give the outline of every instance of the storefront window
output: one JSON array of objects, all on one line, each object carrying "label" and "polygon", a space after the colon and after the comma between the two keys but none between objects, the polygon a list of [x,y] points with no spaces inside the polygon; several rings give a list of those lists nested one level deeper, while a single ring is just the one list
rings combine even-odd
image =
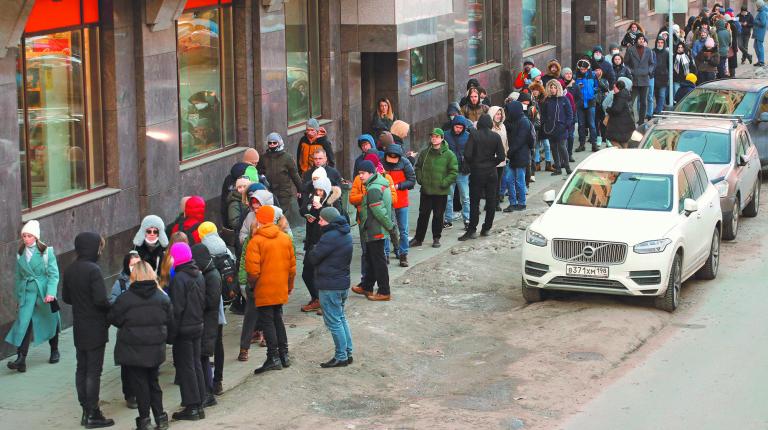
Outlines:
[{"label": "storefront window", "polygon": [[616,0],[616,10],[615,19],[618,20],[628,19],[628,4],[629,0]]},{"label": "storefront window", "polygon": [[545,0],[523,0],[522,7],[523,30],[522,49],[526,49],[536,46],[542,45],[549,42],[547,38],[548,27],[546,28],[549,22],[547,14],[547,10]]},{"label": "storefront window", "polygon": [[[232,8],[210,0],[188,0],[186,9],[177,22],[177,48],[179,87],[180,130],[181,160],[187,160],[235,144],[234,66],[232,28]],[[207,7],[204,9],[189,9],[198,6]]]},{"label": "storefront window", "polygon": [[27,209],[58,200],[105,185],[100,93],[98,7],[96,0],[37,0],[34,5],[26,26],[17,61],[17,75],[20,139],[20,156],[23,208]]},{"label": "storefront window", "polygon": [[436,67],[437,59],[437,45],[433,44],[411,49],[410,54],[411,76],[411,87],[438,80]]},{"label": "storefront window", "polygon": [[321,115],[321,101],[320,42],[318,4],[318,0],[292,0],[284,4],[286,28],[285,32],[287,64],[288,110],[288,126],[301,123],[312,117],[317,117]]},{"label": "storefront window", "polygon": [[492,0],[468,0],[468,15],[469,35],[468,64],[472,66],[489,62],[494,61],[494,41],[492,28],[493,28]]}]

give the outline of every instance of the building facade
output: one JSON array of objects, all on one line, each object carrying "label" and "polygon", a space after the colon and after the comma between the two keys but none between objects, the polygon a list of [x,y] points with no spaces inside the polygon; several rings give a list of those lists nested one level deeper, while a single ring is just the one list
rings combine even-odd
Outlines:
[{"label": "building facade", "polygon": [[[0,201],[0,335],[4,335],[15,317],[13,274],[22,223],[35,218],[42,224],[42,240],[55,248],[61,268],[74,260],[73,239],[82,230],[102,233],[107,243],[101,262],[105,274],[115,275],[143,216],[154,213],[169,221],[177,217],[181,195],[201,195],[209,202],[208,216],[215,221],[221,181],[248,146],[263,150],[265,136],[275,130],[284,137],[288,151],[294,153],[308,118],[317,118],[332,140],[337,166],[347,178],[357,153],[356,136],[368,131],[379,98],[391,100],[396,117],[411,124],[409,147],[415,151],[427,146],[429,130],[445,121],[447,104],[464,96],[467,79],[477,78],[494,104],[501,104],[524,57],[532,57],[540,66],[555,57],[568,65],[576,54],[619,39],[632,19],[655,33],[666,17],[654,12],[651,0],[44,0],[18,0],[5,5],[0,24]],[[697,14],[701,1],[690,1],[690,11]]]}]

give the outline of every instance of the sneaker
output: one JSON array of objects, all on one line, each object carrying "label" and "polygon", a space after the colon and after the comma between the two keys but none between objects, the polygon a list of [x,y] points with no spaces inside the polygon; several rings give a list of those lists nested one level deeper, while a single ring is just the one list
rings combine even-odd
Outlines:
[{"label": "sneaker", "polygon": [[320,308],[320,304],[318,299],[312,299],[308,304],[301,307],[301,311],[304,312],[312,312],[316,311]]},{"label": "sneaker", "polygon": [[476,238],[476,234],[475,232],[467,231],[466,233],[458,238],[459,241],[465,241]]},{"label": "sneaker", "polygon": [[351,291],[357,294],[368,296],[372,294],[374,292],[363,289],[361,285],[358,285],[351,288]]},{"label": "sneaker", "polygon": [[433,241],[432,248],[439,248],[441,247],[440,240],[438,239],[434,239]]},{"label": "sneaker", "polygon": [[417,240],[415,239],[411,239],[409,243],[409,247],[418,247],[422,246],[422,241]]},{"label": "sneaker", "polygon": [[366,296],[368,297],[366,298],[371,301],[390,301],[391,297],[390,295],[384,295],[377,293]]},{"label": "sneaker", "polygon": [[237,358],[238,361],[244,362],[248,361],[249,350],[241,348],[239,354]]},{"label": "sneaker", "polygon": [[448,222],[444,222],[443,225],[443,229],[451,229],[453,227],[452,223]]},{"label": "sneaker", "polygon": [[536,182],[536,179],[534,175],[531,175],[530,180],[531,184],[532,183]]},{"label": "sneaker", "polygon": [[485,237],[489,236],[490,230],[487,230],[483,229],[482,231],[481,229],[480,235],[481,237]]},{"label": "sneaker", "polygon": [[522,211],[526,210],[526,205],[516,205],[515,211]]},{"label": "sneaker", "polygon": [[466,232],[469,228],[469,221],[464,221],[464,229]]},{"label": "sneaker", "polygon": [[400,267],[408,267],[409,265],[407,259],[407,255],[401,255],[399,258],[399,263]]},{"label": "sneaker", "polygon": [[510,204],[508,207],[503,210],[503,212],[508,213],[510,213],[517,209],[517,205],[515,204]]}]

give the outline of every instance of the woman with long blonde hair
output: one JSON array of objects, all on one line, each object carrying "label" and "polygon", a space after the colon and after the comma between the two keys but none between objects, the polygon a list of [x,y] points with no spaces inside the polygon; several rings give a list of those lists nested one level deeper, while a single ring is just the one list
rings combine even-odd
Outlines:
[{"label": "woman with long blonde hair", "polygon": [[[173,259],[169,253],[166,253],[160,267],[160,272],[158,275],[159,286],[164,290],[168,288],[171,278],[170,273],[173,266]],[[169,249],[173,244],[181,242],[189,244],[188,236],[182,232],[176,232],[171,235],[168,248]]]}]

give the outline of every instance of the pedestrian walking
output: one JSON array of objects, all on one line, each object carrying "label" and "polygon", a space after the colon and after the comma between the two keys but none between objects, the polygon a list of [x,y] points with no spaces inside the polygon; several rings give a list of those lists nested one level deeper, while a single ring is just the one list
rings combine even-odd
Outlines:
[{"label": "pedestrian walking", "polygon": [[105,418],[99,407],[100,378],[102,374],[105,346],[108,341],[108,329],[107,314],[110,308],[101,270],[97,262],[104,246],[104,241],[99,234],[91,232],[82,232],[75,237],[74,246],[77,258],[64,272],[63,281],[62,298],[64,302],[72,306],[73,324],[73,335],[76,352],[76,387],[79,402],[83,410],[81,424],[87,428],[100,428],[114,425],[114,420]]},{"label": "pedestrian walking", "polygon": [[426,234],[430,216],[432,216],[432,224],[431,228],[433,240],[432,248],[437,248],[441,246],[440,241],[443,228],[443,217],[448,201],[446,197],[449,193],[450,187],[458,175],[458,162],[455,155],[443,140],[444,133],[441,128],[435,128],[430,135],[430,146],[419,154],[415,167],[416,180],[421,186],[420,192],[419,213],[415,235],[409,244],[410,248],[421,246]]},{"label": "pedestrian walking", "polygon": [[383,131],[390,131],[392,124],[396,119],[393,111],[392,104],[387,98],[379,98],[377,105],[377,110],[374,112],[370,127],[372,135],[377,136]]},{"label": "pedestrian walking", "polygon": [[555,171],[551,173],[554,176],[562,175],[563,167],[569,175],[571,171],[569,163],[569,157],[566,145],[566,141],[568,134],[568,128],[573,122],[573,113],[571,105],[568,100],[564,97],[564,91],[558,80],[552,80],[547,85],[546,89],[548,94],[544,102],[540,107],[542,127],[541,128],[545,138],[549,139],[553,148],[553,153],[555,157]]},{"label": "pedestrian walking", "polygon": [[296,161],[299,175],[303,175],[315,165],[314,154],[319,150],[323,150],[327,157],[327,164],[332,167],[335,165],[334,161],[332,144],[328,138],[325,128],[319,126],[319,122],[314,118],[310,118],[306,124],[306,129],[297,147]]},{"label": "pedestrian walking", "polygon": [[259,170],[263,172],[269,180],[271,186],[270,190],[277,198],[280,207],[284,213],[288,213],[293,207],[297,193],[301,191],[302,183],[301,178],[298,172],[295,161],[291,155],[285,151],[285,145],[280,134],[272,132],[267,137],[267,150],[261,158],[259,165]]},{"label": "pedestrian walking", "polygon": [[610,141],[613,146],[620,148],[627,148],[631,136],[635,129],[630,101],[631,97],[624,81],[618,80],[614,86],[613,92],[614,94],[612,104],[607,110],[608,118],[608,122],[606,130],[606,138]]},{"label": "pedestrian walking", "polygon": [[625,59],[627,65],[632,71],[633,76],[632,97],[632,103],[633,109],[637,102],[637,124],[640,125],[644,122],[647,114],[647,101],[650,88],[650,79],[656,65],[652,49],[648,49],[647,44],[647,40],[643,34],[638,34],[634,45],[627,48]]},{"label": "pedestrian walking", "polygon": [[[170,299],[159,287],[156,274],[149,263],[139,260],[133,267],[129,277],[130,287],[116,299],[108,315],[108,321],[118,329],[114,354],[115,362],[125,370],[126,380],[135,396],[139,415],[136,419],[136,430],[168,429],[168,416],[163,407],[162,392],[158,378],[160,365],[166,361],[166,344],[173,313]],[[156,427],[151,427],[150,409],[155,419]]]},{"label": "pedestrian walking", "polygon": [[256,214],[256,221],[246,251],[245,267],[248,279],[248,287],[253,290],[254,304],[258,310],[259,324],[263,330],[267,345],[267,357],[263,365],[255,370],[255,375],[270,370],[279,370],[290,365],[287,336],[282,317],[284,304],[288,303],[288,297],[293,289],[296,272],[296,260],[291,239],[274,224],[275,210],[270,206],[261,206]]},{"label": "pedestrian walking", "polygon": [[222,291],[221,276],[207,247],[203,243],[195,245],[191,248],[194,262],[203,274],[205,285],[205,293],[203,319],[203,328],[200,352],[200,360],[205,383],[206,394],[203,400],[203,407],[215,406],[217,402],[214,396],[214,378],[210,359],[214,356],[220,326],[219,322],[220,308],[222,304]]},{"label": "pedestrian walking", "polygon": [[656,60],[656,64],[654,72],[654,94],[655,100],[653,114],[659,114],[662,112],[664,106],[668,104],[667,96],[669,89],[669,51],[665,45],[665,40],[658,37],[655,43],[654,52]]},{"label": "pedestrian walking", "polygon": [[334,357],[320,365],[324,368],[344,367],[352,363],[353,344],[350,330],[345,313],[345,306],[349,295],[350,275],[350,267],[353,251],[352,240],[349,223],[334,207],[325,207],[320,212],[318,221],[322,231],[322,235],[316,246],[306,255],[315,269],[315,281],[319,292],[320,302],[323,312],[323,319],[326,326],[331,333],[335,347]]},{"label": "pedestrian walking", "polygon": [[754,23],[754,16],[749,12],[747,4],[743,4],[741,7],[740,12],[738,16],[738,20],[741,26],[741,33],[739,39],[739,49],[742,54],[741,65],[745,64],[748,60],[751,65],[753,56],[748,53],[749,47],[749,41],[752,35],[752,31]]},{"label": "pedestrian walking", "polygon": [[152,267],[154,272],[159,270],[166,250],[169,245],[165,229],[165,225],[161,218],[155,215],[146,215],[143,219],[140,227],[136,233],[133,240],[134,250],[137,251],[142,260],[148,262]]},{"label": "pedestrian walking", "polygon": [[40,241],[40,226],[38,221],[30,220],[21,229],[21,240],[16,256],[14,283],[14,291],[17,302],[17,317],[5,338],[6,342],[16,347],[17,351],[16,360],[7,362],[7,368],[22,373],[26,371],[26,360],[30,344],[37,345],[48,340],[50,348],[49,364],[59,363],[60,357],[58,344],[61,322],[58,303],[56,299],[59,277],[59,269],[53,248]]},{"label": "pedestrian walking", "polygon": [[535,131],[531,123],[524,113],[523,104],[517,101],[512,101],[504,106],[508,116],[505,125],[509,142],[509,148],[506,154],[508,161],[507,169],[510,177],[509,204],[503,211],[508,212],[526,209],[526,199],[527,189],[525,181],[525,171],[530,162],[530,152],[534,145],[535,137]]},{"label": "pedestrian walking", "polygon": [[469,136],[468,128],[470,124],[464,116],[458,115],[451,121],[451,130],[445,134],[444,139],[455,156],[458,161],[459,172],[455,183],[451,185],[450,191],[448,195],[448,200],[443,229],[451,228],[454,217],[453,208],[454,194],[457,189],[461,200],[461,215],[464,222],[465,229],[469,222],[470,211],[469,182],[469,176],[470,172],[468,163],[464,159],[464,152]]},{"label": "pedestrian walking", "polygon": [[757,13],[753,21],[753,27],[754,49],[758,61],[752,65],[756,66],[765,66],[764,44],[766,29],[768,26],[768,7],[763,0],[756,0],[755,4],[757,8]]},{"label": "pedestrian walking", "polygon": [[[109,301],[112,306],[118,298],[127,291],[130,284],[130,276],[136,263],[143,261],[137,251],[133,250],[124,256],[123,261],[122,270],[115,281],[112,288]],[[122,390],[126,404],[129,409],[136,409],[138,406],[136,399],[136,395],[133,393],[131,383],[128,376],[128,371],[125,366],[121,366],[121,376]]]},{"label": "pedestrian walking", "polygon": [[470,221],[467,231],[458,240],[463,241],[475,238],[480,214],[480,199],[485,198],[485,218],[480,232],[480,236],[488,236],[494,221],[498,196],[497,191],[497,172],[495,168],[499,163],[505,160],[505,154],[500,136],[491,130],[493,123],[491,118],[488,114],[484,114],[478,119],[477,130],[470,134],[464,153],[465,162],[469,164],[470,172],[469,184],[470,188]]}]

